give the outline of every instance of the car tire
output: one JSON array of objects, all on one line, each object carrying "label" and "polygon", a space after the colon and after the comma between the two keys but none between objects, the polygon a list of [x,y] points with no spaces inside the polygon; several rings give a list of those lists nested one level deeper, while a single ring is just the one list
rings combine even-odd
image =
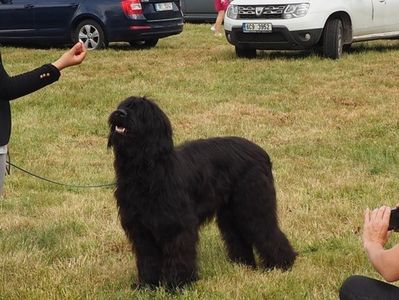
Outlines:
[{"label": "car tire", "polygon": [[73,41],[75,42],[79,41],[83,42],[87,49],[90,50],[102,49],[108,46],[103,29],[99,23],[93,20],[88,19],[81,22],[77,25],[75,30],[73,34]]},{"label": "car tire", "polygon": [[140,49],[147,49],[155,47],[157,44],[159,39],[149,39],[147,40],[143,40],[131,41],[130,44],[133,48]]},{"label": "car tire", "polygon": [[323,36],[323,53],[324,57],[334,59],[338,59],[342,56],[343,48],[343,27],[341,19],[330,19],[327,23],[324,29]]},{"label": "car tire", "polygon": [[247,58],[251,59],[252,58],[256,58],[256,49],[251,48],[241,47],[236,46],[235,48],[236,56],[240,58]]}]

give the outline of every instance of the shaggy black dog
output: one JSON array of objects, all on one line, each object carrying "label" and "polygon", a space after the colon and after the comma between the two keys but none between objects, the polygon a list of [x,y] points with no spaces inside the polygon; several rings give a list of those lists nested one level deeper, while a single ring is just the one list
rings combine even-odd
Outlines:
[{"label": "shaggy black dog", "polygon": [[161,284],[174,288],[197,280],[197,253],[198,233],[200,225],[216,216],[217,223],[227,248],[229,257],[234,262],[241,263],[252,267],[256,266],[253,248],[258,252],[263,267],[267,269],[275,268],[288,269],[293,265],[296,254],[286,237],[279,228],[276,212],[276,197],[270,159],[262,148],[242,138],[234,137],[225,137],[196,140],[174,147],[172,136],[172,129],[169,119],[155,103],[145,98],[131,97],[122,102],[109,118],[110,132],[108,146],[113,147],[115,158],[114,165],[116,173],[117,185],[115,193],[122,227],[134,248],[136,256],[139,281],[139,285],[155,286]]}]

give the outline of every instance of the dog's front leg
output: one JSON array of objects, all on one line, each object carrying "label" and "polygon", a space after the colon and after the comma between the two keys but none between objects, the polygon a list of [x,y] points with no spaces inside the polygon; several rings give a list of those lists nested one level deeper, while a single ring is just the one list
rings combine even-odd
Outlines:
[{"label": "dog's front leg", "polygon": [[161,249],[157,245],[154,238],[149,230],[145,229],[142,225],[138,229],[136,225],[132,238],[133,242],[133,250],[136,256],[136,262],[138,271],[139,287],[143,286],[146,287],[154,287],[159,286],[160,282],[162,261]]},{"label": "dog's front leg", "polygon": [[162,251],[163,251],[162,280],[166,287],[172,289],[178,288],[197,280],[198,280],[196,258],[196,248],[198,237],[197,230],[192,230],[186,229],[164,243]]}]

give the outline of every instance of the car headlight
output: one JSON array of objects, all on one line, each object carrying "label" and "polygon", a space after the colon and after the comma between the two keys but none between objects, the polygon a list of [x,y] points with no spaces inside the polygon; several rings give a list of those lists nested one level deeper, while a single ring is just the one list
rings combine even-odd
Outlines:
[{"label": "car headlight", "polygon": [[238,15],[238,6],[236,5],[229,5],[227,9],[227,14],[226,12],[227,17],[233,19],[237,19]]},{"label": "car headlight", "polygon": [[309,3],[302,3],[298,4],[289,4],[284,11],[283,16],[284,19],[288,19],[295,18],[304,17],[307,13],[309,9],[310,5]]}]

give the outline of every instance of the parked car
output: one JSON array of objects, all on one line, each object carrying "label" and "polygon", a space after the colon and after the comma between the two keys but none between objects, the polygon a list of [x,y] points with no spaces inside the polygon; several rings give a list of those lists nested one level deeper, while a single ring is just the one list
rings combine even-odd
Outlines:
[{"label": "parked car", "polygon": [[0,42],[4,43],[33,42],[39,42],[49,44],[74,42],[81,40],[88,49],[97,49],[105,47],[111,42],[129,42],[132,46],[140,48],[154,47],[159,39],[182,32],[183,28],[183,19],[179,0],[173,0],[36,0],[0,0]]},{"label": "parked car", "polygon": [[217,16],[217,12],[215,11],[214,4],[214,0],[181,0],[181,4],[184,17],[185,21],[202,22],[214,22]]},{"label": "parked car", "polygon": [[341,57],[344,48],[349,48],[352,43],[380,39],[399,39],[399,19],[397,15],[399,11],[399,0],[336,0],[332,1],[320,0],[308,0],[303,2],[296,0],[234,0],[228,8],[224,22],[224,26],[227,39],[234,46],[238,57],[256,57],[256,49],[275,50],[300,50],[320,48],[325,57],[336,59]]}]

